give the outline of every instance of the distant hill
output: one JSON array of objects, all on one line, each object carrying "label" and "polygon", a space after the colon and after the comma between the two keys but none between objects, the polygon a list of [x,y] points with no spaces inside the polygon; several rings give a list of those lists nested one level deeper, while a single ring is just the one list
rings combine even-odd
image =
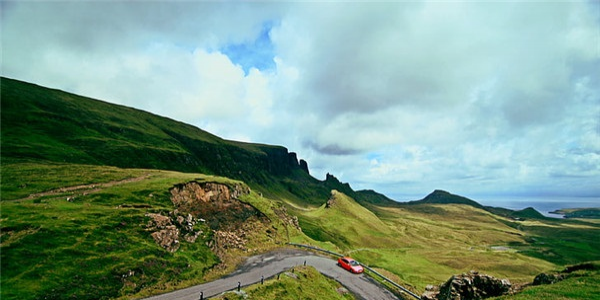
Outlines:
[{"label": "distant hill", "polygon": [[423,204],[460,204],[469,205],[474,207],[483,209],[483,206],[475,201],[461,196],[452,194],[446,191],[440,190],[436,190],[431,193],[421,200],[406,202],[410,205]]},{"label": "distant hill", "polygon": [[527,218],[533,218],[537,219],[541,218],[545,218],[545,216],[533,208],[531,207],[527,207],[527,208],[520,210],[514,211],[511,215],[512,217]]},{"label": "distant hill", "polygon": [[442,190],[435,190],[424,198],[423,200],[412,201],[404,203],[408,205],[431,204],[457,204],[468,205],[477,208],[482,209],[497,215],[513,218],[526,219],[538,219],[545,218],[545,216],[533,208],[529,207],[522,210],[514,210],[498,207],[484,206],[477,202],[468,198],[450,193]]},{"label": "distant hill", "polygon": [[596,219],[600,219],[600,208],[568,208],[566,209],[561,209],[550,212],[551,214],[555,214],[562,215],[566,218],[581,218]]}]

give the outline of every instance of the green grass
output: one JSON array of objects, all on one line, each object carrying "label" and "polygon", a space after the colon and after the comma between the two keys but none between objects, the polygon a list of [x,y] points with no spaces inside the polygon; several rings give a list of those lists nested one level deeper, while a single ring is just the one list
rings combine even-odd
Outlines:
[{"label": "green grass", "polygon": [[332,279],[326,277],[321,274],[314,268],[309,266],[305,267],[294,267],[294,272],[288,271],[280,275],[279,279],[273,278],[269,280],[265,280],[264,284],[256,284],[243,288],[241,292],[233,291],[214,298],[215,299],[227,299],[231,300],[240,299],[288,300],[305,299],[356,299],[349,293],[341,293],[337,290],[342,287],[339,283]]},{"label": "green grass", "polygon": [[525,287],[522,292],[515,295],[494,298],[494,299],[511,300],[544,300],[557,299],[561,300],[566,299],[597,299],[600,294],[600,261],[588,263],[593,266],[593,269],[578,270],[573,272],[561,274],[566,278],[556,283],[548,285],[530,286]]},{"label": "green grass", "polygon": [[[183,242],[179,252],[170,253],[159,247],[144,228],[149,219],[143,215],[147,212],[169,211],[173,209],[167,190],[175,184],[198,178],[202,175],[143,170],[129,170],[113,168],[90,167],[94,172],[82,177],[81,173],[85,166],[79,165],[39,165],[28,163],[23,165],[11,164],[2,166],[3,183],[9,178],[32,183],[26,187],[27,192],[15,191],[10,184],[3,184],[2,191],[1,239],[2,285],[1,295],[3,299],[61,299],[67,297],[76,297],[80,299],[108,299],[133,294],[159,286],[175,286],[186,281],[198,282],[207,271],[219,261],[201,239],[193,244]],[[4,196],[19,198],[30,192],[36,193],[56,188],[64,184],[68,186],[92,182],[101,183],[141,175],[149,176],[144,180],[119,184],[98,191],[80,190],[23,200],[4,200]],[[66,196],[75,197],[73,202],[65,201]],[[136,204],[144,203],[144,208],[134,208]],[[136,275],[128,276],[132,272]]]},{"label": "green grass", "polygon": [[1,201],[5,201],[26,198],[31,194],[55,190],[60,188],[91,184],[107,183],[107,182],[124,180],[143,176],[149,172],[148,170],[136,169],[122,169],[114,167],[48,162],[42,162],[11,160],[2,160],[2,169],[1,173],[2,179],[0,186],[2,193]]},{"label": "green grass", "polygon": [[600,236],[600,224],[596,223],[577,220],[561,219],[546,219],[538,221],[531,221],[515,222],[520,229],[527,234],[525,241],[511,243],[510,246],[524,254],[551,262],[560,265],[564,265],[575,264],[591,260],[600,260],[600,243],[598,236]]},{"label": "green grass", "polygon": [[[2,288],[0,296],[4,299],[60,299],[67,297],[90,299],[127,298],[145,296],[195,284],[232,270],[243,255],[269,250],[288,241],[290,237],[302,236],[301,232],[281,220],[274,210],[281,207],[282,203],[265,198],[254,192],[242,197],[243,201],[260,210],[269,220],[261,230],[249,233],[247,247],[253,252],[231,251],[221,262],[205,243],[211,238],[209,227],[199,222],[196,229],[206,233],[195,243],[181,242],[181,247],[176,253],[170,253],[158,246],[145,228],[149,220],[145,213],[169,212],[173,210],[169,189],[177,184],[192,181],[209,181],[232,185],[241,182],[225,178],[198,174],[142,169],[125,169],[87,165],[28,161],[21,163],[14,161],[2,166],[2,189],[0,237],[2,272],[1,276]],[[225,263],[224,268],[211,269],[220,262]],[[59,188],[80,186],[66,191]]]},{"label": "green grass", "polygon": [[[1,219],[2,299],[60,298],[66,296],[91,299],[139,297],[187,286],[216,276],[212,267],[220,261],[201,240],[194,244],[184,243],[178,252],[170,253],[157,246],[144,227],[148,221],[144,213],[173,210],[168,189],[176,184],[193,180],[212,181],[233,184],[238,181],[212,176],[165,171],[26,161],[13,161],[2,166],[2,214]],[[472,206],[431,204],[402,207],[372,207],[372,212],[341,192],[332,192],[332,207],[296,208],[284,199],[272,200],[255,191],[241,199],[264,213],[270,221],[275,238],[259,233],[252,237],[249,247],[261,252],[288,241],[313,244],[331,250],[348,254],[369,266],[377,268],[418,294],[429,284],[439,284],[453,275],[474,269],[515,282],[529,282],[539,273],[565,265],[598,258],[596,239],[600,224],[586,221],[549,219],[517,221],[500,217]],[[94,190],[89,187],[27,198],[28,195],[83,184],[98,186],[112,182],[119,183]],[[302,233],[286,222],[275,211],[287,206],[289,213],[299,216]],[[596,288],[584,275],[579,280]],[[232,252],[230,256],[239,258],[242,252]],[[138,181],[122,181],[130,178],[144,178]],[[74,202],[67,202],[66,197],[74,197]],[[499,251],[493,249],[497,246],[507,247]],[[282,288],[293,283],[282,282]]]},{"label": "green grass", "polygon": [[299,214],[300,224],[305,234],[318,241],[324,242],[328,241],[344,249],[352,249],[370,243],[377,243],[390,240],[385,237],[391,236],[392,232],[389,227],[380,220],[375,214],[359,204],[351,198],[341,193],[334,190],[331,194],[331,198],[334,203],[330,209],[323,205],[316,209]]},{"label": "green grass", "polygon": [[423,291],[426,285],[444,283],[451,275],[476,270],[501,278],[507,278],[514,282],[531,282],[535,275],[558,266],[596,259],[600,254],[594,250],[600,247],[596,238],[600,229],[599,224],[580,221],[547,219],[518,221],[498,216],[470,205],[450,204],[425,204],[394,207],[372,207],[373,213],[339,192],[333,196],[338,200],[338,207],[328,208],[322,207],[308,211],[297,210],[304,233],[320,243],[330,243],[341,248],[343,252],[370,266],[386,270],[401,283],[417,292]]}]

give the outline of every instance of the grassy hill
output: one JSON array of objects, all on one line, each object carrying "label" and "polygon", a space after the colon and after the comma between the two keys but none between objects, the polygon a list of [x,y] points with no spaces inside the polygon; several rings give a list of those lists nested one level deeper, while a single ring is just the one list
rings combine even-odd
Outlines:
[{"label": "grassy hill", "polygon": [[384,223],[372,212],[358,203],[353,199],[344,194],[337,191],[333,190],[327,203],[316,209],[299,214],[299,221],[304,233],[317,241],[334,243],[333,244],[344,249],[354,249],[365,245],[388,241],[387,237],[393,235],[391,229]]},{"label": "grassy hill", "polygon": [[242,180],[255,187],[265,187],[264,192],[276,192],[295,201],[301,199],[303,203],[315,201],[315,195],[293,194],[301,191],[292,187],[300,183],[312,186],[312,190],[323,199],[330,191],[308,174],[308,170],[301,166],[295,154],[282,147],[225,140],[192,126],[142,111],[6,78],[1,79],[2,142],[2,158],[4,162],[29,160],[112,166],[124,168],[136,168],[157,169],[212,174]]},{"label": "grassy hill", "polygon": [[[214,279],[232,270],[243,257],[283,246],[286,242],[307,243],[351,255],[420,294],[428,284],[440,284],[451,275],[475,269],[518,282],[530,282],[538,273],[589,260],[600,260],[599,223],[592,220],[560,220],[541,217],[533,210],[514,211],[483,207],[473,200],[437,190],[423,200],[408,204],[400,204],[374,191],[355,191],[329,173],[323,182],[311,177],[293,153],[283,147],[228,141],[189,125],[141,111],[2,77],[0,242],[1,270],[1,299],[81,299],[138,298]],[[194,243],[181,238],[177,251],[169,251],[154,240],[148,225],[156,214],[176,220],[187,217],[187,212],[175,211],[174,188],[191,182],[219,184],[230,187],[251,187],[250,191],[239,196],[239,203],[234,203],[232,228],[211,228],[210,216],[194,215],[193,228],[186,229],[185,221],[174,225],[179,231],[190,230],[198,234]],[[331,284],[323,282],[322,288],[330,290]]]},{"label": "grassy hill", "polygon": [[484,207],[477,202],[462,196],[452,194],[446,191],[436,190],[431,193],[421,200],[408,202],[407,204],[411,205],[426,204],[461,204],[470,206],[478,208],[482,208]]}]

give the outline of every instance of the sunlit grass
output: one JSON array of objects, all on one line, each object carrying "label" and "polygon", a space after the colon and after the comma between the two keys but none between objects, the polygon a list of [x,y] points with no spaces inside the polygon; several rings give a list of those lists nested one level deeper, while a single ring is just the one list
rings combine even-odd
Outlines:
[{"label": "sunlit grass", "polygon": [[[247,255],[283,246],[285,242],[304,243],[351,255],[363,263],[381,270],[418,293],[428,284],[438,284],[447,280],[451,275],[476,270],[516,282],[530,282],[536,274],[567,264],[598,259],[598,224],[592,220],[509,220],[469,206],[459,205],[432,205],[377,209],[370,211],[342,193],[333,192],[334,203],[331,207],[297,208],[285,199],[272,200],[255,191],[241,199],[260,210],[270,221],[272,232],[269,238],[261,231],[251,236],[248,246],[253,252],[231,251],[225,269],[211,269],[219,260],[202,241],[192,244],[183,244],[177,253],[169,253],[156,245],[144,228],[148,220],[143,216],[147,212],[165,212],[173,209],[168,190],[174,185],[192,180],[215,181],[230,185],[239,181],[219,177],[165,171],[48,163],[14,162],[2,167],[3,182],[2,189],[2,297],[8,299],[33,299],[36,295],[85,297],[91,295],[95,298],[139,297],[184,287],[226,274]],[[99,189],[80,189],[30,198],[29,195],[68,186],[83,184],[99,185],[108,182],[119,182]],[[275,210],[286,206],[289,213],[299,217],[302,231],[281,220]],[[594,291],[593,282],[581,278]],[[11,181],[33,183],[24,186]],[[140,177],[144,180],[122,181]],[[123,277],[132,272],[137,275]]]},{"label": "sunlit grass", "polygon": [[351,293],[341,293],[337,290],[343,287],[334,280],[326,277],[310,266],[304,267],[294,267],[294,272],[285,272],[279,276],[271,279],[265,280],[264,284],[256,284],[246,287],[239,293],[235,290],[211,299],[227,299],[231,300],[240,299],[288,300],[305,299],[354,299]]},{"label": "sunlit grass", "polygon": [[[184,243],[178,253],[168,253],[157,245],[145,228],[147,220],[144,213],[173,210],[168,191],[174,184],[204,177],[196,174],[77,165],[59,164],[25,163],[3,165],[1,242],[2,268],[2,299],[33,299],[43,296],[49,299],[71,297],[101,299],[129,295],[151,287],[167,284],[177,286],[176,282],[199,282],[203,276],[218,260],[201,239],[194,244]],[[77,190],[20,200],[5,200],[4,196],[18,198],[63,187],[84,184],[98,184],[142,175],[146,177],[140,181],[125,182],[97,190]],[[30,183],[19,192],[19,185],[13,181]],[[128,204],[143,204],[140,209]],[[123,277],[133,272],[134,276]]]},{"label": "sunlit grass", "polygon": [[[599,230],[594,223],[575,223],[570,221],[538,220],[514,221],[468,205],[447,204],[421,205],[389,208],[377,208],[374,214],[343,195],[333,195],[340,200],[337,207],[295,211],[300,217],[304,232],[317,241],[333,243],[363,263],[391,272],[403,283],[421,291],[429,284],[438,284],[447,280],[451,275],[476,270],[496,277],[507,278],[515,282],[531,282],[535,275],[563,264],[586,260],[581,255],[594,259],[600,254],[592,249],[596,242],[590,238]],[[383,234],[373,234],[374,230]]]}]

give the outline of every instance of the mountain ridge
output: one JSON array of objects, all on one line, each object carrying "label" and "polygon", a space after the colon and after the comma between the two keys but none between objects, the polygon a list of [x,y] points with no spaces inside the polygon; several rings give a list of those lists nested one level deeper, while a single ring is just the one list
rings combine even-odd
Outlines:
[{"label": "mountain ridge", "polygon": [[226,140],[192,125],[141,110],[5,77],[1,77],[2,111],[2,157],[3,161],[20,160],[36,160],[112,166],[124,168],[146,168],[210,174],[241,180],[264,193],[279,193],[303,205],[322,205],[333,188],[355,197],[357,201],[393,204],[394,201],[381,194],[356,193],[347,183],[343,183],[329,173],[323,182],[311,176],[308,163],[282,146]]},{"label": "mountain ridge", "polygon": [[192,125],[142,110],[87,97],[14,79],[1,77],[2,141],[2,157],[4,161],[28,159],[133,168],[163,169],[184,172],[196,172],[221,176],[244,181],[266,194],[276,191],[302,205],[320,205],[326,202],[331,190],[338,190],[365,206],[379,206],[396,207],[406,204],[464,204],[506,215],[512,214],[511,210],[486,207],[470,199],[441,190],[434,191],[421,200],[406,202],[399,202],[373,190],[355,190],[347,183],[343,183],[329,172],[322,181],[311,176],[308,163],[283,146],[227,140]]},{"label": "mountain ridge", "polygon": [[[230,271],[246,255],[282,248],[287,242],[309,244],[350,255],[362,262],[388,272],[401,283],[408,283],[415,292],[451,274],[477,268],[509,274],[520,280],[556,265],[598,258],[594,224],[575,220],[563,225],[561,221],[543,219],[523,223],[524,218],[538,218],[534,209],[524,209],[519,217],[507,209],[484,207],[471,199],[438,190],[413,203],[400,203],[372,190],[355,191],[330,173],[321,182],[309,174],[308,165],[285,147],[229,141],[187,124],[142,111],[2,77],[2,153],[2,252],[2,298],[12,299],[63,298],[139,298],[220,277]],[[214,206],[204,204],[214,200]]]}]

